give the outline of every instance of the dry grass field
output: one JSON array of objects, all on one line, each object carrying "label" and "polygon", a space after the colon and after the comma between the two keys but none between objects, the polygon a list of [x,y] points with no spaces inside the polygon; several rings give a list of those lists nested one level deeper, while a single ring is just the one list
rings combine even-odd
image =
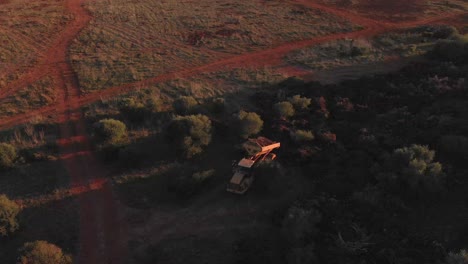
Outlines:
[{"label": "dry grass field", "polygon": [[[438,39],[430,36],[430,34],[435,31],[434,27],[421,27],[400,32],[395,32],[382,34],[369,39],[368,38],[356,39],[343,39],[307,48],[294,51],[287,55],[286,60],[290,63],[314,70],[328,70],[345,66],[349,66],[369,63],[382,62],[386,61],[390,59],[404,58],[421,55],[431,49]],[[436,28],[447,28],[445,27],[435,27]]]},{"label": "dry grass field", "polygon": [[286,43],[341,32],[352,31],[356,26],[340,18],[321,12],[281,1],[242,1],[238,2],[205,0],[194,2],[189,1],[181,2],[176,1],[134,2],[119,0],[107,1],[99,0],[90,2],[87,6],[95,18],[90,26],[83,31],[70,48],[70,58],[78,75],[82,91],[88,92],[156,76],[171,71],[193,67],[237,54],[264,49]]},{"label": "dry grass field", "polygon": [[66,12],[62,1],[49,1],[43,0],[37,1],[15,0],[0,2],[0,90],[10,82],[17,79],[21,76],[37,62],[56,35],[60,33],[64,26],[72,17]]},{"label": "dry grass field", "polygon": [[414,20],[441,14],[440,13],[464,10],[464,11],[468,10],[468,3],[463,0],[399,0],[387,1],[389,0],[318,0],[317,2],[336,7],[345,9],[363,16],[375,19],[386,21],[399,22],[407,20]]},{"label": "dry grass field", "polygon": [[0,117],[6,117],[18,114],[22,114],[27,112],[50,104],[55,103],[57,98],[55,86],[56,84],[54,79],[48,76],[47,76],[29,85],[18,90],[14,95],[4,98],[0,99]]},{"label": "dry grass field", "polygon": [[[0,142],[12,145],[17,152],[9,167],[0,168],[0,194],[6,194],[21,206],[21,229],[9,239],[0,239],[0,262],[13,263],[23,242],[42,239],[55,243],[76,257],[75,263],[117,263],[133,258],[132,263],[182,263],[198,242],[205,251],[193,253],[214,263],[223,262],[242,231],[246,233],[269,226],[274,207],[310,186],[302,186],[302,177],[294,179],[294,168],[280,194],[263,199],[253,194],[242,200],[225,193],[225,186],[231,176],[231,162],[240,158],[240,139],[235,126],[240,110],[259,112],[265,123],[262,134],[269,137],[283,137],[282,150],[295,145],[296,132],[305,128],[316,133],[319,147],[324,134],[337,135],[324,124],[333,118],[321,113],[328,112],[325,99],[312,93],[319,84],[310,84],[310,101],[320,105],[320,110],[295,110],[301,118],[288,120],[274,117],[275,100],[290,100],[287,89],[302,81],[288,78],[298,73],[309,74],[314,81],[322,81],[316,73],[322,71],[335,81],[354,72],[370,75],[376,63],[388,67],[390,61],[403,61],[423,56],[441,37],[431,36],[433,24],[443,23],[455,26],[462,32],[466,32],[468,1],[410,0],[268,0],[240,1],[218,0],[181,1],[131,0],[0,0]],[[210,119],[210,144],[201,155],[191,161],[178,157],[176,142],[169,142],[168,130],[176,115],[203,114]],[[127,127],[118,145],[105,147],[100,141],[97,121],[108,118],[119,119]],[[194,200],[178,199],[176,192],[188,187]],[[331,96],[327,104],[340,115],[340,105]],[[185,186],[182,176],[206,185]],[[185,99],[191,102],[180,111],[177,104]],[[200,258],[193,258],[187,263],[199,263]],[[324,149],[335,143],[323,142]],[[217,246],[226,250],[215,253]]]}]

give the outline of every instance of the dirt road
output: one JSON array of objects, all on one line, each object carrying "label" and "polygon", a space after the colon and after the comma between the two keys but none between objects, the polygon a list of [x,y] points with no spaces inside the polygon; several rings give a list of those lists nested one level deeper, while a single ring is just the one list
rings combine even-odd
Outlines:
[{"label": "dirt road", "polygon": [[[57,91],[59,95],[57,104],[41,108],[35,111],[0,120],[0,129],[28,122],[34,116],[54,115],[54,120],[58,122],[60,138],[56,143],[59,147],[62,159],[70,175],[72,188],[84,190],[79,196],[80,218],[80,231],[78,263],[123,263],[126,255],[126,237],[125,224],[119,217],[119,205],[114,196],[111,185],[105,178],[106,172],[99,164],[94,156],[81,109],[83,105],[131,91],[136,88],[183,77],[188,77],[206,72],[210,72],[239,67],[250,67],[275,66],[283,64],[282,58],[288,53],[297,49],[345,38],[356,38],[369,37],[381,33],[429,24],[459,15],[458,13],[450,13],[418,21],[399,23],[382,23],[350,13],[304,0],[297,0],[296,3],[337,15],[359,25],[364,26],[362,30],[346,33],[335,34],[284,44],[273,48],[232,57],[196,67],[169,73],[141,81],[110,88],[106,90],[86,95],[81,95],[77,78],[69,63],[67,52],[70,43],[89,22],[92,18],[83,7],[81,0],[67,0],[67,9],[74,16],[74,20],[68,24],[62,33],[45,53],[47,55],[27,75],[3,88],[0,92],[0,98],[4,98],[15,93],[19,87],[23,87],[36,81],[46,75],[52,75],[58,82]],[[95,182],[100,182],[100,189],[94,186]]]},{"label": "dirt road", "polygon": [[[26,83],[44,74],[52,74],[58,82],[57,91],[59,95],[58,103],[55,107],[58,113],[59,133],[60,138],[57,142],[61,158],[68,172],[72,188],[87,189],[93,189],[93,184],[98,180],[103,179],[101,188],[95,191],[85,192],[78,196],[80,221],[77,263],[90,264],[115,263],[124,263],[126,252],[125,230],[118,213],[118,205],[113,193],[111,184],[105,181],[106,172],[95,159],[88,137],[86,126],[78,104],[80,95],[80,90],[76,76],[68,62],[67,51],[71,42],[92,18],[82,6],[82,1],[70,0],[66,4],[69,12],[74,15],[75,20],[65,28],[59,39],[55,42],[53,47],[48,51],[46,61],[51,66],[37,68],[28,79],[20,81]],[[8,94],[11,90],[5,90],[2,95]]]},{"label": "dirt road", "polygon": [[[244,54],[221,60],[197,67],[182,70],[163,74],[153,78],[109,88],[105,90],[89,94],[74,98],[77,107],[121,94],[128,92],[138,87],[142,87],[171,80],[178,78],[185,78],[205,72],[210,72],[239,67],[253,67],[274,66],[283,65],[282,58],[291,51],[340,39],[347,38],[359,38],[368,37],[387,32],[401,30],[419,26],[431,24],[455,17],[465,14],[460,12],[443,14],[435,17],[428,18],[421,20],[398,23],[380,22],[370,19],[361,17],[355,14],[314,3],[306,0],[296,0],[297,3],[308,7],[317,9],[340,16],[364,27],[362,30],[346,33],[341,33],[318,37],[311,39],[287,43],[274,48]],[[0,121],[0,128],[5,128],[28,122],[32,117],[39,116],[44,116],[59,113],[54,105],[44,107],[28,113],[5,118]],[[17,81],[24,84],[37,79],[43,76],[44,72],[51,71],[47,66],[43,69],[34,71],[31,75],[35,77]],[[14,92],[15,91],[11,89],[5,92],[0,92],[0,99]],[[65,60],[59,56],[54,56],[56,62],[64,62]],[[80,24],[74,22],[75,34]],[[88,21],[90,15],[85,15],[86,20],[82,18],[81,21]],[[69,32],[67,36],[73,36]]]}]

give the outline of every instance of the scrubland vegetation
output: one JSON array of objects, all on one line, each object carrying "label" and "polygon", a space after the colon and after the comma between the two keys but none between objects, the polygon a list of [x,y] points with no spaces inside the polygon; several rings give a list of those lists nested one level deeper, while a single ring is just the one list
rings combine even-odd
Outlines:
[{"label": "scrubland vegetation", "polygon": [[63,6],[60,2],[52,1],[37,1],[13,0],[1,4],[0,17],[0,40],[2,44],[0,47],[0,77],[0,89],[26,72],[26,70],[34,65],[43,54],[48,45],[70,19]]},{"label": "scrubland vegetation", "polygon": [[[59,124],[38,120],[0,132],[0,263],[47,263],[68,264],[76,262],[89,231],[97,247],[110,251],[114,232],[119,231],[128,253],[125,263],[279,263],[284,264],[333,263],[409,263],[468,264],[468,202],[466,198],[468,139],[468,37],[449,26],[426,26],[383,34],[367,39],[342,39],[294,51],[270,67],[221,67],[182,76],[175,75],[159,83],[139,82],[128,93],[108,98],[104,96],[78,110],[90,93],[184,69],[190,69],[239,54],[263,50],[290,42],[363,29],[341,18],[285,1],[200,1],[196,2],[97,0],[84,4],[93,17],[76,38],[71,33],[59,44],[68,54],[56,66],[40,65],[54,69],[50,77],[48,70],[34,72],[0,100],[0,119],[29,113],[44,106],[56,104]],[[44,56],[43,51],[71,18],[62,2],[13,0],[4,2],[0,0],[0,34],[0,60],[0,92]],[[399,71],[328,85],[304,80],[281,73],[281,68],[292,65],[316,71],[363,65],[410,57],[420,58]],[[263,136],[282,143],[275,160],[261,162],[252,173],[256,180],[245,196],[237,196],[226,192],[226,186],[239,159],[255,154],[248,139]],[[421,1],[403,16],[395,12],[397,0],[367,16],[380,16],[385,20],[424,18],[432,13],[466,9],[465,1]],[[361,14],[378,1],[324,1]],[[123,213],[124,227],[106,225],[117,217]]]},{"label": "scrubland vegetation", "polygon": [[455,28],[447,26],[424,26],[400,32],[387,33],[373,37],[372,39],[345,39],[311,47],[293,52],[287,56],[287,60],[292,63],[308,67],[315,70],[327,69],[379,62],[383,62],[394,59],[420,56],[432,49],[438,40],[457,38],[457,33]]},{"label": "scrubland vegetation", "polygon": [[[210,263],[332,263],[462,263],[466,262],[467,232],[464,220],[468,215],[464,194],[468,185],[465,161],[467,104],[466,89],[468,44],[463,36],[452,32],[450,37],[437,42],[426,56],[426,61],[411,64],[398,72],[325,86],[290,78],[277,83],[263,86],[242,95],[206,98],[183,95],[168,103],[157,94],[144,90],[119,99],[91,106],[86,114],[91,123],[111,117],[125,123],[130,140],[112,151],[113,159],[105,161],[122,169],[114,178],[124,203],[133,210],[132,217],[145,217],[153,220],[136,219],[130,228],[133,258],[138,263],[182,263],[201,256]],[[230,162],[244,155],[243,143],[245,138],[263,135],[281,142],[277,162],[267,163],[255,170],[256,182],[245,198],[225,194],[224,187],[231,175]],[[161,235],[161,218],[172,222],[174,228]],[[250,208],[252,213],[229,214],[235,210],[244,211]],[[186,229],[201,219],[206,219],[194,229]],[[232,100],[238,100],[244,103],[232,108]],[[161,206],[172,208],[167,212],[158,210]],[[247,224],[249,217],[257,219],[255,223]],[[218,221],[228,221],[225,225],[214,224]],[[213,237],[212,229],[219,233],[219,237]],[[185,251],[186,247],[197,251]]]},{"label": "scrubland vegetation", "polygon": [[70,57],[79,78],[81,89],[85,92],[100,90],[113,86],[144,79],[179,69],[193,67],[233,55],[280,45],[289,42],[332,33],[350,31],[356,26],[340,18],[281,1],[254,2],[218,2],[214,4],[210,1],[180,2],[173,1],[159,2],[97,1],[90,2],[87,6],[95,18],[93,22],[77,39],[72,45]]},{"label": "scrubland vegetation", "polygon": [[395,22],[399,21],[412,20],[429,16],[457,10],[467,10],[468,8],[466,1],[462,0],[454,0],[450,1],[442,0],[431,0],[411,1],[397,0],[393,1],[377,0],[318,0],[319,3],[340,7],[352,12],[365,16],[386,21],[391,21]]},{"label": "scrubland vegetation", "polygon": [[0,117],[7,117],[12,115],[25,113],[54,103],[57,98],[55,86],[58,85],[50,77],[46,77],[38,81],[21,89],[13,95],[0,100]]}]

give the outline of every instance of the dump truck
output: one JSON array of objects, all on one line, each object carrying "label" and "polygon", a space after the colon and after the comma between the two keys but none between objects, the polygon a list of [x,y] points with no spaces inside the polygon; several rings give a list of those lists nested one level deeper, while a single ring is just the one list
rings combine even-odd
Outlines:
[{"label": "dump truck", "polygon": [[260,163],[265,160],[273,160],[277,157],[272,151],[280,147],[280,143],[271,140],[264,137],[259,137],[255,139],[250,139],[244,144],[244,148],[252,155],[246,158],[243,158],[234,166],[233,171],[233,175],[227,187],[227,191],[233,193],[239,194],[243,194],[249,189],[252,184],[254,179],[253,172],[254,168]]}]

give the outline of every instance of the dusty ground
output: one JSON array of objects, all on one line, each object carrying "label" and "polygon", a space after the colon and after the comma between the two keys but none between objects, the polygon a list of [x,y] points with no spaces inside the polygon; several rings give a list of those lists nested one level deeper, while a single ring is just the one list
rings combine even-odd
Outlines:
[{"label": "dusty ground", "polygon": [[[232,229],[255,228],[253,220],[257,216],[261,217],[263,203],[251,204],[247,198],[238,204],[238,198],[227,197],[223,189],[218,189],[209,195],[213,200],[201,200],[187,208],[173,208],[168,211],[152,210],[144,221],[128,224],[120,218],[121,207],[110,183],[105,179],[106,169],[95,159],[81,109],[83,105],[122,94],[140,88],[181,78],[186,78],[210,72],[228,71],[245,67],[260,68],[268,66],[282,69],[287,73],[301,73],[302,69],[290,68],[282,58],[291,51],[344,38],[363,38],[386,32],[429,24],[439,21],[447,21],[460,14],[460,7],[455,6],[441,7],[439,1],[432,4],[422,17],[412,14],[419,12],[420,4],[416,3],[407,8],[408,14],[395,20],[391,16],[384,24],[372,19],[369,3],[360,2],[351,6],[352,13],[332,5],[323,6],[311,1],[295,1],[287,4],[290,12],[295,7],[301,12],[310,13],[319,20],[290,22],[294,24],[320,22],[324,18],[328,21],[325,31],[315,30],[309,34],[289,36],[286,29],[269,27],[274,24],[268,14],[262,16],[261,8],[249,15],[254,19],[258,16],[267,18],[258,35],[271,34],[272,38],[250,50],[248,38],[238,38],[239,46],[227,46],[231,51],[219,53],[216,47],[223,40],[208,42],[208,37],[183,38],[181,42],[180,36],[191,36],[187,32],[172,37],[180,39],[172,52],[179,60],[176,67],[167,67],[156,73],[147,73],[109,85],[106,90],[84,95],[82,91],[86,89],[79,84],[87,77],[75,71],[83,72],[79,65],[93,64],[99,56],[105,57],[103,61],[118,64],[119,57],[113,57],[96,42],[82,43],[93,47],[94,56],[86,57],[88,51],[79,51],[77,47],[72,49],[76,56],[68,57],[71,43],[80,43],[79,35],[88,25],[96,25],[96,19],[83,7],[84,1],[68,0],[59,5],[64,23],[56,23],[57,29],[46,28],[37,35],[32,34],[34,27],[7,36],[8,28],[0,27],[7,45],[18,43],[18,54],[25,57],[17,63],[10,54],[4,53],[9,62],[1,64],[5,71],[16,75],[13,79],[8,77],[0,85],[0,100],[7,100],[11,96],[17,95],[24,88],[47,76],[51,76],[56,98],[50,105],[38,107],[31,111],[0,119],[0,127],[5,128],[29,122],[33,116],[42,116],[60,124],[60,138],[57,142],[61,155],[61,160],[68,171],[72,188],[86,188],[89,192],[77,192],[80,217],[80,233],[78,247],[78,259],[80,263],[122,263],[126,257],[126,241],[143,241],[154,247],[162,241],[188,236],[228,232]],[[134,38],[123,41],[130,45],[122,50],[153,41],[158,44],[149,48],[158,48],[160,43],[139,31],[135,31],[135,25],[130,29],[123,25],[127,22],[143,22],[149,17],[139,17],[133,8],[127,9],[120,4],[114,9],[101,9],[103,18],[116,14],[114,20],[121,24],[105,25],[107,33],[117,36]],[[378,10],[396,14],[401,6],[394,4],[375,6]],[[196,63],[183,63],[184,59],[202,56],[201,50],[214,57],[202,58]],[[8,5],[18,0],[3,3],[0,18],[3,22]],[[137,243],[131,249],[144,256],[142,245]],[[347,20],[345,30],[337,30],[337,21]],[[349,25],[359,24],[363,28],[350,32]],[[194,53],[177,54],[178,48],[187,49]],[[283,12],[282,5],[276,2],[275,12]],[[48,31],[50,42],[40,42]],[[98,190],[90,191],[96,181],[100,182]],[[195,24],[181,25],[186,28],[199,26],[194,19]],[[165,50],[152,50],[153,54],[169,52]],[[16,19],[21,27],[23,17],[19,15]],[[29,21],[34,25],[47,20]],[[443,12],[433,13],[438,8],[443,8]],[[238,26],[234,20],[227,25]],[[39,6],[48,1],[36,1]],[[221,31],[222,36],[232,31]],[[39,47],[33,44],[39,38]],[[105,6],[107,2],[100,1],[101,6]],[[140,40],[141,35],[149,38]],[[291,20],[289,16],[280,19]],[[250,23],[250,19],[241,20]],[[116,67],[122,71],[128,69]],[[227,224],[219,224],[227,220]],[[258,213],[251,214],[251,210]]]},{"label": "dusty ground", "polygon": [[425,0],[396,0],[392,1],[380,0],[319,0],[318,2],[347,10],[363,16],[375,19],[394,22],[400,22],[404,20],[408,21],[415,20],[436,15],[445,12],[451,12],[457,10],[467,10],[468,7],[466,1],[458,0],[450,0],[452,1],[440,0],[433,1]]}]

